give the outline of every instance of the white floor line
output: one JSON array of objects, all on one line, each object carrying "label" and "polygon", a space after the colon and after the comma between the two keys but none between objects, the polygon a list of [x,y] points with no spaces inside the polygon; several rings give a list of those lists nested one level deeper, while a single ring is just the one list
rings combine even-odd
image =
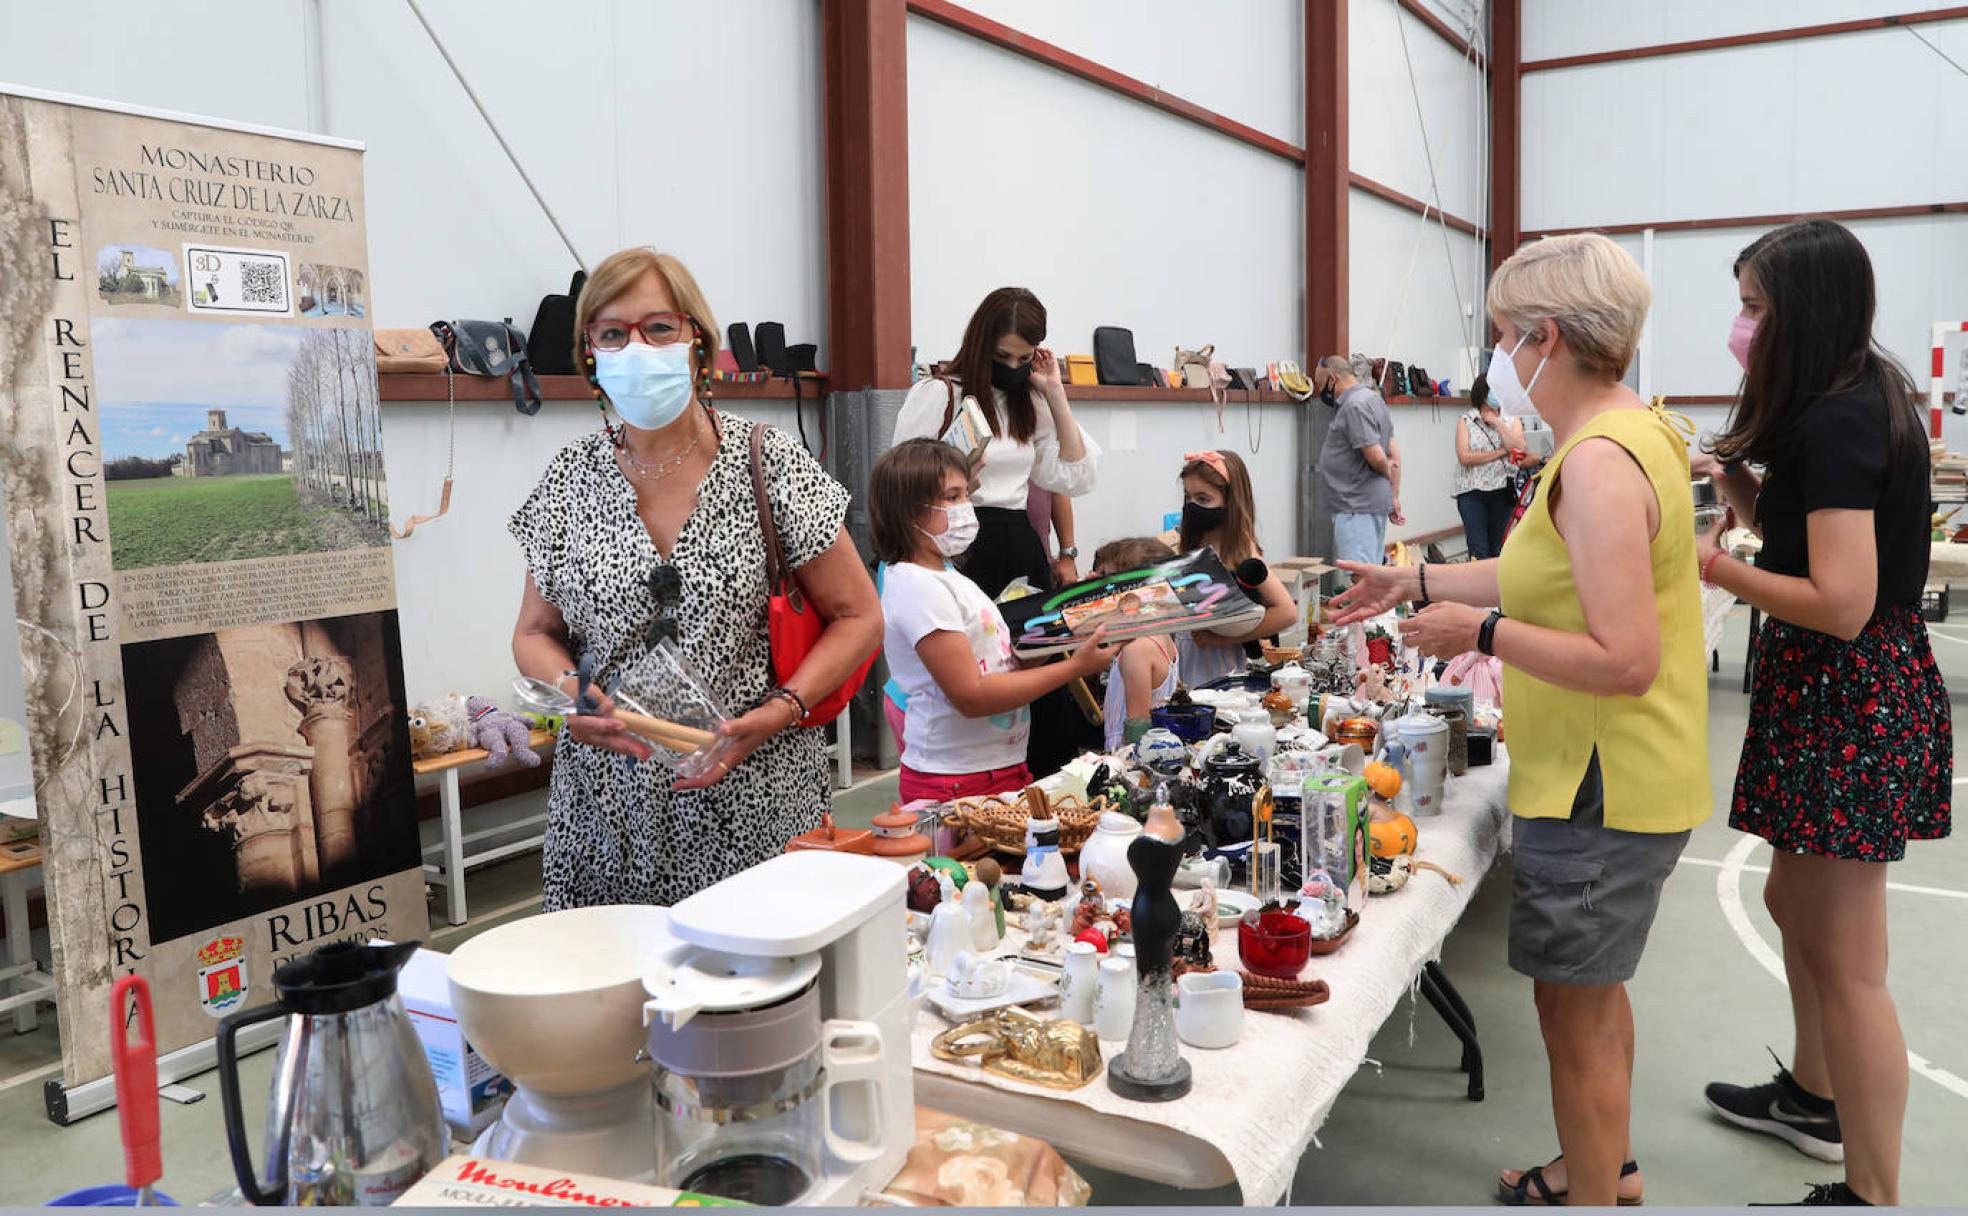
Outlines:
[{"label": "white floor line", "polygon": [[[1936,896],[1968,900],[1968,891],[1889,882],[1886,884],[1887,890],[1904,893]],[[1722,869],[1728,862],[1685,856],[1679,859],[1680,864]],[[1767,874],[1770,867],[1758,865],[1744,865],[1739,867],[1740,872]]]},{"label": "white floor line", "polygon": [[58,1061],[11,1077],[0,1079],[0,1092],[4,1092],[18,1086],[57,1075],[61,1070],[62,1064]]},{"label": "white floor line", "polygon": [[[1740,879],[1749,855],[1763,842],[1757,837],[1745,836],[1730,852],[1718,869],[1716,892],[1723,914],[1750,955],[1781,984],[1788,985],[1783,960],[1762,938],[1750,920],[1741,898]],[[1968,1081],[1934,1064],[1909,1048],[1907,1054],[1910,1070],[1962,1098],[1968,1099]]]},{"label": "white floor line", "polygon": [[490,912],[472,914],[466,923],[461,925],[449,925],[433,931],[430,935],[431,940],[437,940],[470,927],[475,923],[482,923],[539,905],[543,902],[542,896],[535,896],[500,907]]},{"label": "white floor line", "polygon": [[1937,629],[1930,628],[1929,633],[1930,637],[1952,642],[1958,645],[1968,646],[1968,640],[1949,633],[1941,632]]}]

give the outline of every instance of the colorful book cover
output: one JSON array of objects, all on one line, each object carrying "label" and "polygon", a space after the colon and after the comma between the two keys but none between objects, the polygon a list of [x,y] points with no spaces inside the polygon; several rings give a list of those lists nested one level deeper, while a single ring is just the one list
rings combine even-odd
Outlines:
[{"label": "colorful book cover", "polygon": [[1000,608],[1014,637],[1013,652],[1026,659],[1073,650],[1105,625],[1112,641],[1214,628],[1234,635],[1256,627],[1265,609],[1237,584],[1213,550],[1206,547],[1166,563],[1085,581],[1055,592],[1001,603]]}]

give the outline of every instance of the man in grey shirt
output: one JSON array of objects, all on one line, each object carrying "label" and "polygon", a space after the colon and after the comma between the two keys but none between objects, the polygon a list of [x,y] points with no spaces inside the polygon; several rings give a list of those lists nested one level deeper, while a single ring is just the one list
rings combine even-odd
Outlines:
[{"label": "man in grey shirt", "polygon": [[1387,405],[1375,390],[1359,381],[1345,357],[1329,356],[1320,362],[1314,376],[1322,401],[1337,410],[1325,441],[1319,463],[1329,507],[1333,513],[1336,559],[1374,565],[1384,563],[1386,524],[1406,522],[1400,507],[1400,454]]}]

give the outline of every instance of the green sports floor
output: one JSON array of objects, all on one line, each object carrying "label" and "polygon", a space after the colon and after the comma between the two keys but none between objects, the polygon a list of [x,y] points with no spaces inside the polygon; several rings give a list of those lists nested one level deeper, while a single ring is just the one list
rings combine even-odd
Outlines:
[{"label": "green sports floor", "polygon": [[[1650,1204],[1701,1205],[1796,1199],[1837,1172],[1775,1140],[1729,1129],[1706,1113],[1700,1090],[1711,1079],[1759,1083],[1774,1071],[1764,1047],[1790,1052],[1788,1005],[1780,979],[1762,964],[1778,939],[1759,899],[1769,850],[1728,829],[1720,816],[1698,830],[1667,887],[1646,959],[1632,987],[1639,1039],[1632,1126]],[[1545,1069],[1528,983],[1505,963],[1508,860],[1489,875],[1444,952],[1443,965],[1475,1012],[1487,1064],[1487,1101],[1466,1102],[1455,1040],[1425,1003],[1403,1004],[1378,1034],[1371,1056],[1298,1166],[1293,1204],[1488,1204],[1496,1170],[1542,1162],[1555,1153]],[[1901,1192],[1908,1205],[1968,1205],[1968,931],[1968,830],[1941,843],[1915,846],[1891,874],[1891,980],[1909,1047],[1925,1064],[1911,1079]],[[115,1115],[106,1111],[63,1129],[45,1119],[41,1090],[60,1057],[51,1015],[38,1032],[17,1037],[0,1018],[0,1206],[33,1205],[80,1186],[120,1180],[121,1158]],[[181,1203],[211,1199],[232,1187],[215,1080],[208,1074],[187,1081],[211,1096],[192,1105],[163,1104],[164,1189]],[[448,949],[477,931],[537,909],[539,861],[534,855],[472,873],[470,924],[436,930],[433,944]],[[1729,627],[1720,672],[1711,678],[1713,784],[1720,807],[1730,788],[1748,704],[1740,689],[1747,614],[1739,609]],[[1096,1203],[1236,1203],[1235,1191],[1180,1192],[1088,1168]],[[1935,649],[1950,681],[1957,723],[1968,716],[1968,618],[1935,628]],[[875,778],[837,799],[842,823],[863,824],[893,799],[894,780]],[[265,1092],[273,1055],[263,1051],[243,1064],[248,1092]],[[1968,782],[1957,730],[1956,771]],[[1742,933],[1731,922],[1730,909],[1745,913]]]}]

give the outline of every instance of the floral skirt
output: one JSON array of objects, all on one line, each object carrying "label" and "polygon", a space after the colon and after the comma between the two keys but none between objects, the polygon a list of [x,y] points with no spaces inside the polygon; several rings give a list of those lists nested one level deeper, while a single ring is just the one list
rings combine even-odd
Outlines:
[{"label": "floral skirt", "polygon": [[1779,851],[1880,862],[1901,860],[1908,840],[1942,839],[1950,830],[1953,746],[1949,697],[1923,621],[1914,607],[1894,607],[1880,610],[1857,638],[1849,642],[1773,619],[1766,619],[1758,644],[1749,723],[1734,792],[1730,826],[1766,839]]}]

